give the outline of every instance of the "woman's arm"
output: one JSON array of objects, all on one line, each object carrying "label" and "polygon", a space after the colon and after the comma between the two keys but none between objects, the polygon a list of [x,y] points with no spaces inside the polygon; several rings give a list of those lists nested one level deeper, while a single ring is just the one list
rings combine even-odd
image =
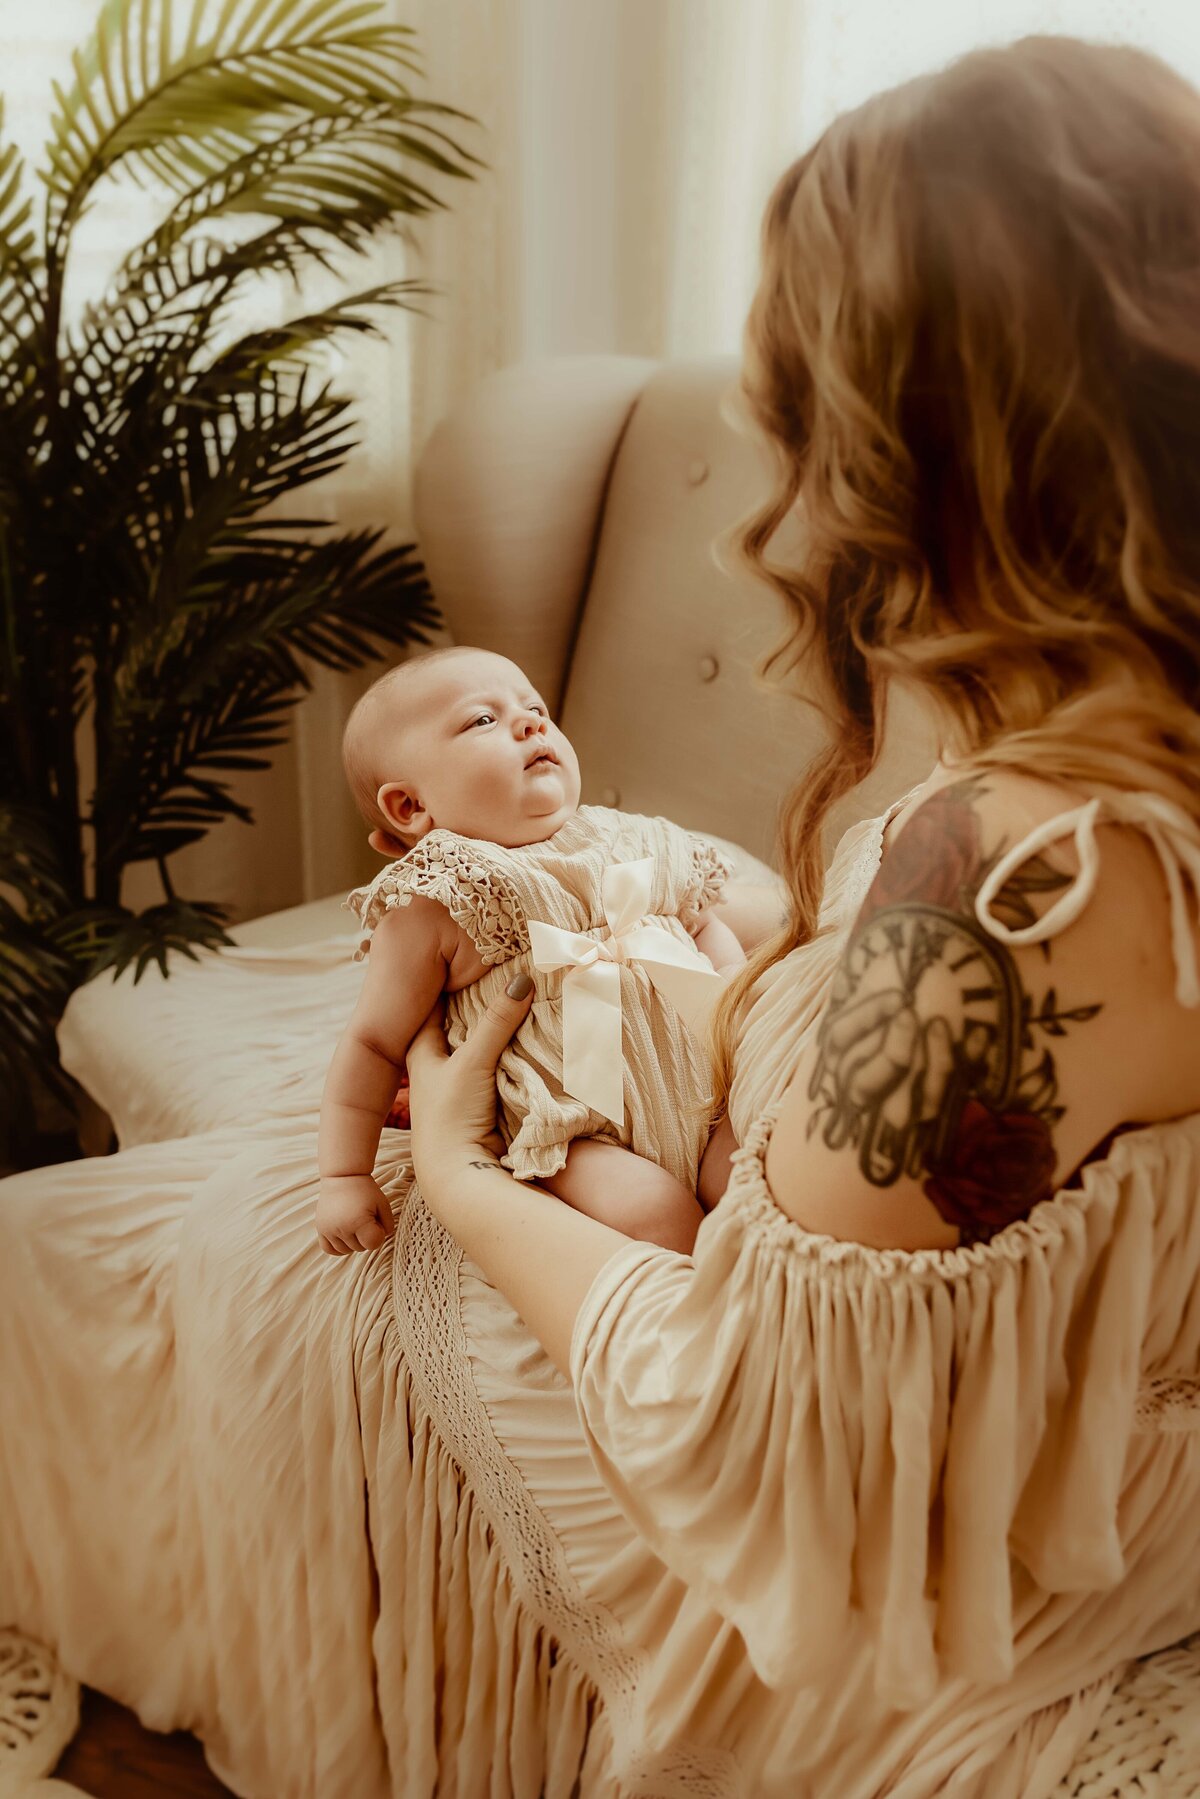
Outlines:
[{"label": "woman's arm", "polygon": [[462,1047],[449,1054],[439,1014],[429,1017],[408,1051],[414,1167],[426,1204],[521,1316],[558,1367],[568,1376],[570,1347],[576,1315],[597,1273],[630,1239],[550,1196],[513,1179],[500,1165],[497,1152],[495,1070],[500,1053],[528,1012],[534,991],[528,976],[517,976],[512,991],[498,995]]},{"label": "woman's arm", "polygon": [[[1048,784],[991,772],[935,792],[911,817],[886,853],[844,947],[828,1000],[785,1096],[768,1147],[765,1172],[777,1203],[810,1232],[882,1248],[943,1249],[992,1236],[1062,1187],[1094,1148],[1121,1124],[1162,1116],[1173,1067],[1188,1062],[1176,1025],[1188,1021],[1174,1001],[1168,897],[1154,854],[1141,833],[1121,826],[1100,826],[1101,877],[1078,917],[1040,940],[1010,945],[989,934],[975,916],[975,898],[987,871],[1033,826],[1062,813],[1072,799]],[[991,903],[991,916],[1012,930],[1034,930],[1075,879],[1079,862],[1069,834],[1019,865]]]},{"label": "woman's arm", "polygon": [[[989,776],[988,788],[968,783],[932,797],[888,851],[843,953],[826,1008],[783,1103],[769,1146],[766,1175],[779,1207],[810,1232],[882,1247],[942,1249],[1001,1228],[1062,1185],[1095,1144],[1122,1122],[1158,1117],[1176,1044],[1168,1027],[1175,1008],[1166,897],[1152,851],[1136,831],[1102,827],[1106,876],[1079,919],[1043,945],[1006,949],[973,923],[972,883],[1026,827],[1062,808],[1062,797],[1042,786],[1039,809],[1025,815]],[[449,1059],[437,1024],[424,1026],[408,1058],[413,1085],[414,1159],[430,1206],[515,1307],[565,1372],[576,1314],[597,1272],[628,1240],[506,1177],[496,1158],[494,1068],[500,1050],[527,1011],[527,997],[498,999],[483,1029]],[[1066,843],[1023,868],[992,909],[1012,924],[1037,919],[1073,879],[1073,854]],[[1113,956],[1118,944],[1141,946],[1125,958]]]}]

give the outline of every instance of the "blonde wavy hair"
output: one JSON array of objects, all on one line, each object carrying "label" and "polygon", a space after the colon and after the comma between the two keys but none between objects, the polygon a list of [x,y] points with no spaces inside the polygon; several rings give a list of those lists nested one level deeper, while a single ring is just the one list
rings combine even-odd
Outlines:
[{"label": "blonde wavy hair", "polygon": [[[752,421],[773,448],[780,476],[773,497],[738,529],[740,554],[785,600],[794,625],[770,664],[811,670],[831,734],[782,810],[779,859],[792,895],[788,926],[752,958],[717,1013],[715,1041],[717,1100],[726,1096],[739,1011],[762,970],[814,935],[823,881],[822,824],[831,806],[875,767],[884,728],[887,684],[893,677],[920,691],[958,757],[972,768],[1021,767],[1087,789],[1150,787],[1200,818],[1200,93],[1157,59],[1135,50],[1040,36],[977,54],[876,97],[838,120],[778,181],[764,218],[762,275],[746,328],[743,391]],[[774,534],[795,513],[804,537],[802,569],[771,560]]]}]

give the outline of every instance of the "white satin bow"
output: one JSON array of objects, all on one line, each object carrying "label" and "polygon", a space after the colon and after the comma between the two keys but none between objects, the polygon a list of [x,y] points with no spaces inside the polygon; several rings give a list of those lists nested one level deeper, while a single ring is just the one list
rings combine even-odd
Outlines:
[{"label": "white satin bow", "polygon": [[563,1090],[620,1127],[624,1122],[622,1015],[619,963],[641,963],[654,985],[694,1031],[702,1030],[725,981],[690,941],[685,943],[647,916],[651,904],[654,860],[646,858],[612,865],[604,870],[601,890],[602,904],[610,935],[602,939],[574,933],[541,921],[528,920],[533,965],[542,972],[563,968]]}]

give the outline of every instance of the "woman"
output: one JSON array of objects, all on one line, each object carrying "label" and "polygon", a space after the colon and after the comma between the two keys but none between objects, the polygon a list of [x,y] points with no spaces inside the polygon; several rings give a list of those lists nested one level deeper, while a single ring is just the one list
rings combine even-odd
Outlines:
[{"label": "woman", "polygon": [[[1161,64],[1137,53],[1046,39],[975,55],[842,117],[778,184],[766,220],[764,273],[749,325],[745,393],[781,469],[777,498],[744,532],[747,553],[785,597],[826,674],[833,734],[784,821],[793,918],[730,996],[718,1035],[741,1154],[691,1260],[621,1237],[509,1179],[496,1158],[492,1066],[530,1000],[519,993],[452,1059],[434,1019],[412,1054],[415,1169],[424,1201],[570,1377],[599,1482],[669,1573],[595,1563],[584,1584],[626,1622],[646,1657],[615,1733],[617,1765],[653,1790],[837,1796],[1049,1793],[1089,1725],[1113,1669],[1200,1626],[1196,1541],[1200,1432],[1153,1429],[1146,1395],[1200,1378],[1194,1287],[1200,1267],[1200,1016],[1194,908],[1200,863],[1200,98]],[[891,817],[842,845],[821,905],[819,826],[830,804],[873,767],[887,678],[916,684],[943,720],[945,752],[932,778]],[[774,531],[796,509],[808,534],[804,574],[767,561]],[[527,1442],[525,1476],[537,1495],[543,1475]]]}]

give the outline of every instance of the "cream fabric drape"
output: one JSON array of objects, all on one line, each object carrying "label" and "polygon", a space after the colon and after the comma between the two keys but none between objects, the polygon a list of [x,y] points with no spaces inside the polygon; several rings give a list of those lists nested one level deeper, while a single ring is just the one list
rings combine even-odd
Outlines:
[{"label": "cream fabric drape", "polygon": [[[429,93],[481,120],[471,144],[488,164],[476,183],[451,186],[449,211],[421,223],[410,247],[395,239],[346,272],[361,286],[400,273],[423,276],[440,289],[423,318],[390,320],[385,341],[332,353],[331,365],[358,400],[363,443],[346,471],[323,488],[318,504],[330,521],[411,529],[411,469],[435,422],[487,372],[529,357],[595,351],[668,358],[736,351],[755,275],[759,219],[774,176],[838,112],[880,87],[945,61],[971,46],[1041,30],[1141,42],[1200,80],[1200,13],[1173,0],[876,0],[512,0],[385,0],[388,14],[420,31]],[[378,869],[343,787],[338,752],[342,722],[374,671],[344,678],[315,670],[313,690],[296,712],[292,737],[267,774],[242,779],[238,790],[257,812],[254,829],[227,823],[174,862],[179,891],[227,903],[242,918],[353,885]],[[54,0],[50,7],[0,0],[8,128],[33,156],[44,138],[52,75],[64,80],[70,51],[89,31],[97,0]],[[155,195],[124,185],[102,197],[81,232],[70,297],[80,305],[154,216]],[[265,283],[260,304],[241,324],[279,317],[296,297]],[[160,897],[154,872],[137,868],[127,877],[125,899],[139,905]],[[304,291],[305,303],[330,291],[323,278]]]}]

